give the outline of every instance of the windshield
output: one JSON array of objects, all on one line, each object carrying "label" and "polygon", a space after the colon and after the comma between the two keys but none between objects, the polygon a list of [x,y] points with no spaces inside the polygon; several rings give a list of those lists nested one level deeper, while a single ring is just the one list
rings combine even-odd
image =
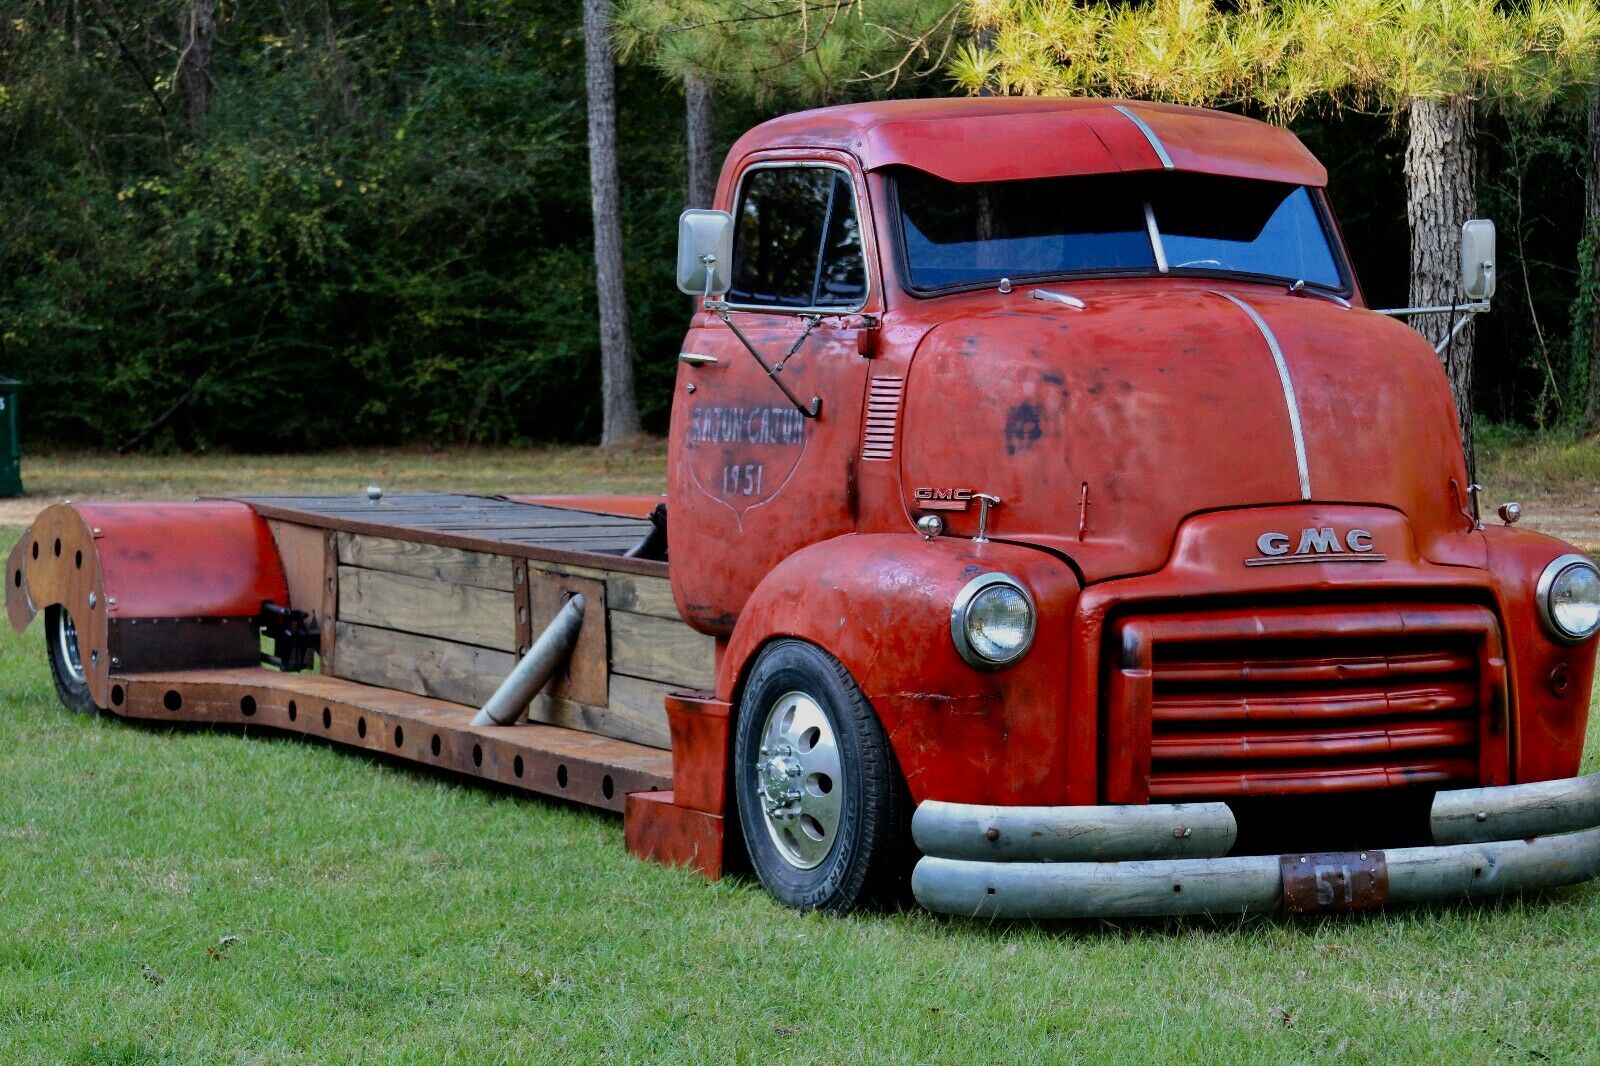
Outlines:
[{"label": "windshield", "polygon": [[960,184],[905,167],[895,177],[907,279],[914,292],[1075,274],[1138,273],[1221,274],[1263,276],[1343,291],[1346,285],[1318,208],[1306,187],[1263,181],[1183,173],[1119,174]]}]

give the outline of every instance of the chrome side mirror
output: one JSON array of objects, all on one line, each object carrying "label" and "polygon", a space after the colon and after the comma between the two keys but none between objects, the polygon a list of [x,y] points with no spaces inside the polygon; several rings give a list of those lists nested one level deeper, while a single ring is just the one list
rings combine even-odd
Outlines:
[{"label": "chrome side mirror", "polygon": [[733,216],[726,211],[691,209],[683,212],[680,218],[677,271],[677,284],[682,292],[711,299],[725,295],[731,286],[731,257],[733,233]]},{"label": "chrome side mirror", "polygon": [[1473,302],[1487,302],[1493,297],[1496,287],[1496,231],[1494,221],[1486,219],[1476,219],[1463,223],[1460,250],[1461,283],[1464,294]]}]

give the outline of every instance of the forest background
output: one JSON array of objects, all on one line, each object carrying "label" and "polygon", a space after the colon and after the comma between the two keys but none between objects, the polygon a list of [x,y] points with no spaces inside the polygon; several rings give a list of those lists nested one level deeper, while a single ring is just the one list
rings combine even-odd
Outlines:
[{"label": "forest background", "polygon": [[[601,438],[602,414],[583,6],[554,0],[353,0],[13,0],[0,24],[0,375],[22,380],[25,446],[182,451],[316,450],[344,444],[591,442]],[[696,15],[727,22],[738,3],[629,0],[615,25],[617,156],[629,350],[643,429],[664,433],[676,350],[690,305],[672,283],[676,216],[691,198],[685,90],[699,91],[715,160],[750,124],[803,105],[869,97],[967,94],[984,75],[982,5],[946,4],[951,14],[855,60],[849,38],[823,43],[815,60],[873,76],[806,79],[815,26],[793,32],[804,47],[780,60],[802,77],[759,77],[773,53],[719,63],[715,87],[680,75],[672,29]],[[1591,370],[1589,320],[1595,308],[1594,241],[1585,239],[1586,181],[1594,169],[1589,109],[1553,105],[1535,110],[1477,108],[1476,211],[1500,224],[1500,283],[1494,311],[1475,326],[1473,399],[1482,424],[1569,436],[1582,434]],[[1404,115],[1349,103],[1299,107],[1287,121],[1331,170],[1330,195],[1371,305],[1405,305],[1409,274]],[[745,7],[780,25],[806,6],[765,0]],[[809,8],[860,21],[866,2]]]}]

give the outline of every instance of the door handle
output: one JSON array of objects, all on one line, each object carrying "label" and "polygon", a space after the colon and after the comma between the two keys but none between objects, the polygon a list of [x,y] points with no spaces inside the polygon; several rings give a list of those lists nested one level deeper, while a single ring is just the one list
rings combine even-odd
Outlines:
[{"label": "door handle", "polygon": [[716,364],[720,361],[717,357],[695,352],[680,352],[678,358],[680,362],[692,366],[702,366]]}]

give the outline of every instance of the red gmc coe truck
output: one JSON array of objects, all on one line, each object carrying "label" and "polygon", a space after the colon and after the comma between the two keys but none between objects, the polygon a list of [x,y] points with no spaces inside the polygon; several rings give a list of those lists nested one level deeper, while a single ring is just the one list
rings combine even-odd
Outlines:
[{"label": "red gmc coe truck", "polygon": [[[945,914],[1038,917],[1341,911],[1571,884],[1600,874],[1600,777],[1579,777],[1600,624],[1600,576],[1591,560],[1549,537],[1483,519],[1438,356],[1408,326],[1366,308],[1324,193],[1327,172],[1290,132],[1231,114],[1131,101],[982,99],[859,104],[789,115],[752,129],[730,151],[713,210],[684,214],[677,275],[698,306],[678,357],[666,497],[277,497],[155,505],[61,504],[45,512],[8,561],[8,613],[19,630],[41,609],[58,688],[69,705],[141,719],[246,722],[308,733],[623,812],[630,851],[712,874],[743,863],[785,904],[840,911],[904,893]],[[1492,229],[1467,224],[1460,309],[1482,310],[1493,288]]]}]

